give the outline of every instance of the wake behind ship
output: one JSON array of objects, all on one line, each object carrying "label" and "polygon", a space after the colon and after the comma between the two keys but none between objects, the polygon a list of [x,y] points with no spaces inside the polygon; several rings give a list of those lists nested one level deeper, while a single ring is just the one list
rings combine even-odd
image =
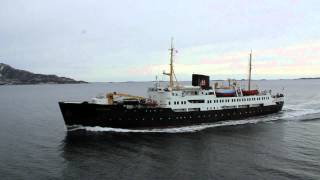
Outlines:
[{"label": "wake behind ship", "polygon": [[204,124],[227,120],[237,120],[255,116],[264,115],[278,112],[282,109],[284,102],[284,95],[278,93],[274,94],[270,91],[260,91],[256,89],[251,89],[251,54],[250,52],[249,79],[247,89],[242,89],[238,82],[229,80],[228,85],[216,83],[211,86],[209,76],[198,74],[192,74],[192,86],[183,86],[174,80],[175,76],[173,66],[173,58],[175,50],[171,44],[170,53],[170,73],[163,73],[169,76],[170,80],[167,86],[161,87],[159,83],[155,83],[154,87],[148,89],[148,97],[143,97],[120,93],[115,92],[106,94],[106,96],[93,98],[90,102],[58,102],[65,122],[67,127],[75,125],[134,129],[149,128],[160,128],[175,127]]}]

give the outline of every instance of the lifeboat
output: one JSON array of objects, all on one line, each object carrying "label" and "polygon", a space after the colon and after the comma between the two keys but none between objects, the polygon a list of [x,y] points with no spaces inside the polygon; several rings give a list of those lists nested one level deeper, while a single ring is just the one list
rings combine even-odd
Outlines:
[{"label": "lifeboat", "polygon": [[258,94],[258,90],[242,90],[242,94],[245,96],[249,96],[256,95]]},{"label": "lifeboat", "polygon": [[216,96],[219,97],[232,97],[236,95],[236,91],[233,89],[216,89],[215,92],[216,92]]}]

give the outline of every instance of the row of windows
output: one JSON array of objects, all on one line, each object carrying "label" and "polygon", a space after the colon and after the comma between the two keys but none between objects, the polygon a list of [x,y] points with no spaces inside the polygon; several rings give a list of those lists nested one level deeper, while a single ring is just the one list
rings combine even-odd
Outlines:
[{"label": "row of windows", "polygon": [[[249,98],[235,99],[231,99],[231,102],[235,102],[248,101],[264,100],[269,99],[269,97],[261,97],[257,98]],[[207,103],[218,103],[218,102],[222,103],[226,102],[230,102],[230,99],[227,99],[223,100],[225,99],[221,99],[219,100],[212,100],[214,101],[210,100],[207,100]]]},{"label": "row of windows", "polygon": [[[179,105],[180,102],[178,101],[174,101],[174,105]],[[186,104],[186,101],[181,101],[181,104]],[[169,100],[168,104],[171,105],[171,102]]]},{"label": "row of windows", "polygon": [[[270,98],[268,97],[260,97],[256,98],[249,98],[235,99],[231,99],[231,102],[252,101],[261,100],[265,100]],[[218,100],[207,100],[207,103],[219,103],[230,102],[230,99],[222,99]],[[190,103],[204,103],[204,100],[189,100]],[[180,103],[182,104],[186,104],[186,101],[174,101],[174,105],[179,105]],[[171,103],[169,100],[168,104],[171,105]]]}]

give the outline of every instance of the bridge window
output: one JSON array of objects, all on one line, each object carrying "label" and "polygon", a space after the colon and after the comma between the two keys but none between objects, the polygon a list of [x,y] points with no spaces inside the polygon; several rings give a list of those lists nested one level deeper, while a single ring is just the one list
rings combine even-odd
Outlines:
[{"label": "bridge window", "polygon": [[171,104],[169,100],[168,105],[170,105]]}]

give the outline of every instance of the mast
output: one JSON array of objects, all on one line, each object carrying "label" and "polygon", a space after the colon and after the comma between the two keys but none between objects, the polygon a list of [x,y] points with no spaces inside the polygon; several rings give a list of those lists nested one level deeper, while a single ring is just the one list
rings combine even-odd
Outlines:
[{"label": "mast", "polygon": [[171,38],[171,46],[169,50],[170,52],[170,69],[169,73],[166,73],[164,70],[163,74],[166,75],[168,75],[170,79],[169,82],[169,90],[172,91],[174,86],[173,78],[174,78],[173,60],[174,52],[173,42],[173,38]]},{"label": "mast", "polygon": [[252,50],[251,50],[249,58],[249,70],[248,85],[248,89],[250,92],[251,82],[251,77],[252,63]]},{"label": "mast", "polygon": [[170,71],[169,75],[170,79],[169,86],[171,89],[172,91],[173,87],[173,55],[174,51],[173,42],[173,38],[171,38],[171,48],[169,49],[170,53]]}]

